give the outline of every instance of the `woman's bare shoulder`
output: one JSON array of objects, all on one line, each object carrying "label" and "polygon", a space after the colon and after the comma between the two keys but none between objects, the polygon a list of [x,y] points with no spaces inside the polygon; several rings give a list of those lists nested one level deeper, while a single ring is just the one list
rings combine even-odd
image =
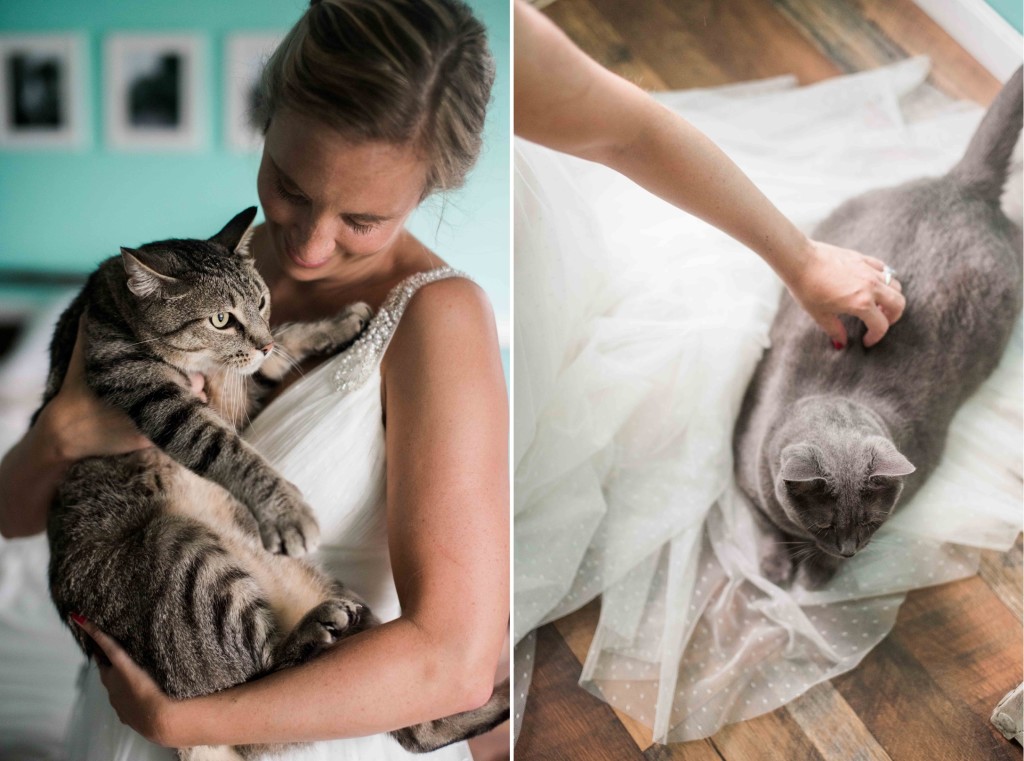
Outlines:
[{"label": "woman's bare shoulder", "polygon": [[392,370],[417,373],[428,372],[433,377],[448,376],[478,368],[501,366],[496,325],[491,305],[484,289],[466,277],[450,277],[421,286],[409,301],[384,358],[382,369],[385,375]]}]

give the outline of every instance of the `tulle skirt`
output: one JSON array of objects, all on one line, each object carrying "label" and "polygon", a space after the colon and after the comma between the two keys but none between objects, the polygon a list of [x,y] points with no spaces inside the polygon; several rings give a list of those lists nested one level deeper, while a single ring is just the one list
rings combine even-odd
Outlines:
[{"label": "tulle skirt", "polygon": [[[581,686],[653,729],[655,742],[676,742],[710,736],[724,725],[774,710],[817,684],[852,668],[890,631],[906,591],[975,574],[980,549],[1008,550],[1021,528],[1021,325],[997,371],[956,415],[942,464],[924,487],[823,590],[780,589],[761,575],[757,560],[758,528],[732,477],[731,433],[745,388],[765,347],[781,287],[767,266],[739,244],[648,194],[605,168],[519,141],[515,161],[515,551],[516,730],[526,709],[535,629],[602,595],[600,619],[581,676]],[[808,231],[841,201],[863,191],[945,171],[959,158],[982,113],[976,106],[952,103],[924,84],[928,61],[915,60],[798,89],[790,79],[657,96],[718,143],[786,215]]]}]

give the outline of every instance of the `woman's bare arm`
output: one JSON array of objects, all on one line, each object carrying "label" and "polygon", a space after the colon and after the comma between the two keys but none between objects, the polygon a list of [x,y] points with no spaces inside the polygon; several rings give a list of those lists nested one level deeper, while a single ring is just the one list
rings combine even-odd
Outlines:
[{"label": "woman's bare arm", "polygon": [[137,429],[125,413],[103,404],[91,391],[85,381],[83,345],[84,335],[80,328],[66,376],[60,390],[42,411],[36,422],[16,445],[0,460],[0,535],[9,538],[25,537],[44,531],[49,507],[66,470],[76,460],[89,456],[124,453],[152,445]]},{"label": "woman's bare arm", "polygon": [[48,507],[69,464],[59,453],[52,434],[48,416],[45,411],[36,423],[0,461],[0,535],[8,539],[27,537],[45,530]]},{"label": "woman's bare arm", "polygon": [[488,699],[508,620],[508,422],[507,401],[493,320],[482,291],[467,281],[455,278],[427,286],[412,299],[381,368],[385,387],[388,525],[392,563],[403,612],[401,618],[345,640],[312,662],[207,697],[173,702],[108,639],[105,643],[114,665],[101,674],[121,719],[151,739],[170,746],[301,741],[375,734],[477,707]]},{"label": "woman's bare arm", "polygon": [[887,287],[882,281],[880,260],[811,240],[790,222],[713,142],[682,118],[656,102],[641,89],[605,69],[580,51],[552,22],[527,4],[519,0],[515,4],[515,131],[520,137],[612,168],[663,199],[717,227],[760,255],[776,272],[807,311],[839,345],[847,338],[837,314],[854,314],[868,325],[865,345],[875,344],[901,315],[905,305],[898,279]]}]

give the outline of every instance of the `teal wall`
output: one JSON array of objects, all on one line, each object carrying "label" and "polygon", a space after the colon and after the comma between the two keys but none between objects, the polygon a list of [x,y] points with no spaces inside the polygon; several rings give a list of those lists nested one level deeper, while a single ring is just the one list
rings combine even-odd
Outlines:
[{"label": "teal wall", "polygon": [[987,3],[1020,32],[1024,32],[1024,2],[1021,0],[986,0]]},{"label": "teal wall", "polygon": [[[208,237],[238,210],[258,202],[256,191],[257,154],[234,154],[226,147],[223,132],[223,59],[227,36],[234,32],[283,32],[299,17],[307,3],[293,0],[0,0],[0,32],[78,32],[89,42],[89,140],[84,150],[0,151],[0,267],[85,272],[123,246],[166,237]],[[205,44],[205,146],[197,152],[120,153],[105,146],[102,118],[102,52],[105,35],[117,31],[191,32],[200,34]],[[509,0],[469,0],[488,29],[498,72],[481,159],[463,190],[424,205],[411,224],[412,230],[450,263],[469,272],[487,289],[500,319],[507,319],[509,307],[509,189],[510,65]],[[0,300],[12,298],[10,289],[1,290]]]}]

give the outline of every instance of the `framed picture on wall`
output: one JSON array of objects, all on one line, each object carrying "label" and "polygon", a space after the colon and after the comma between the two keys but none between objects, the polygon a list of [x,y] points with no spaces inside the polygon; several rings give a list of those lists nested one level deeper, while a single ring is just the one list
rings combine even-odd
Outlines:
[{"label": "framed picture on wall", "polygon": [[80,36],[73,34],[32,35],[0,34],[0,147],[7,149],[34,148],[82,148],[86,141],[85,94],[86,46]]},{"label": "framed picture on wall", "polygon": [[258,81],[264,65],[285,34],[253,33],[238,33],[228,37],[225,48],[224,70],[225,74],[225,123],[224,132],[227,145],[232,150],[243,152],[257,151],[263,144],[262,125],[253,124],[252,112],[256,102]]},{"label": "framed picture on wall", "polygon": [[107,144],[113,148],[123,150],[196,150],[202,147],[204,132],[202,120],[201,66],[202,39],[197,35],[112,34],[105,41],[105,115]]}]

